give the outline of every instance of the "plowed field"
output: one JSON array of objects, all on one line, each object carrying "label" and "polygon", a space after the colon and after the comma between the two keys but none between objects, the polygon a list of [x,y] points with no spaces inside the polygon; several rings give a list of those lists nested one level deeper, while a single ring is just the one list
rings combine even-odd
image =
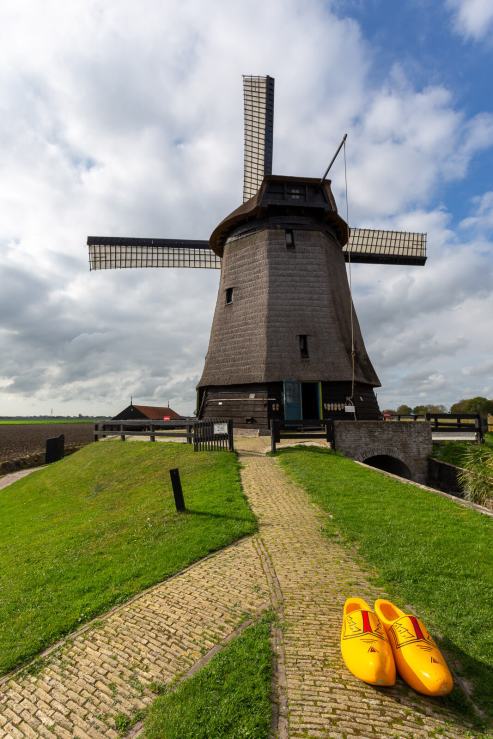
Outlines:
[{"label": "plowed field", "polygon": [[0,425],[0,462],[16,460],[45,450],[46,439],[65,434],[65,446],[77,444],[77,445],[89,443],[93,440],[94,425],[90,423],[86,424],[79,423],[73,424],[51,424],[7,425]]}]

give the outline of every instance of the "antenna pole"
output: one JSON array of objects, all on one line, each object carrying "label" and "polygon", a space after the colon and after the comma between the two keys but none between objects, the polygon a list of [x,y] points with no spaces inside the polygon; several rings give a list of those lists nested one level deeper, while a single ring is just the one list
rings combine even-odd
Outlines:
[{"label": "antenna pole", "polygon": [[320,181],[322,184],[326,177],[337,157],[347,138],[347,133],[345,133],[342,140],[326,170],[322,177]]}]

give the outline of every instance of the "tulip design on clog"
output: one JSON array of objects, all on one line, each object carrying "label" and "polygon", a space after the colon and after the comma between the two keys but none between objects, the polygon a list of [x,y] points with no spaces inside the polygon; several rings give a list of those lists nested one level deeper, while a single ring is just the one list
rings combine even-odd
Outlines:
[{"label": "tulip design on clog", "polygon": [[394,656],[397,669],[401,677],[416,691],[426,695],[435,696],[441,696],[449,694],[453,687],[453,678],[444,658],[433,639],[420,619],[412,615],[407,615],[390,601],[383,599],[378,599],[375,603],[375,611],[383,624],[388,635]]},{"label": "tulip design on clog", "polygon": [[375,613],[371,611],[369,606],[362,598],[348,598],[344,606],[341,639],[341,652],[346,665],[353,675],[362,680],[373,685],[382,686],[390,686],[395,684],[396,676],[396,670],[391,648],[384,627]]}]

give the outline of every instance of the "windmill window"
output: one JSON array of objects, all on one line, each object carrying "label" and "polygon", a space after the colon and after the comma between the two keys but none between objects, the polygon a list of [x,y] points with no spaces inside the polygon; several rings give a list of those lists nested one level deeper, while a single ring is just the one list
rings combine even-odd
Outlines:
[{"label": "windmill window", "polygon": [[232,304],[233,302],[233,288],[231,287],[226,289],[226,304]]},{"label": "windmill window", "polygon": [[294,250],[295,248],[295,243],[294,234],[292,230],[286,230],[285,233],[285,238],[286,248],[289,250]]},{"label": "windmill window", "polygon": [[287,194],[290,200],[297,200],[306,199],[304,190],[300,187],[287,186]]},{"label": "windmill window", "polygon": [[306,335],[299,335],[299,342],[300,354],[302,359],[308,359],[309,357],[308,344],[308,336]]}]

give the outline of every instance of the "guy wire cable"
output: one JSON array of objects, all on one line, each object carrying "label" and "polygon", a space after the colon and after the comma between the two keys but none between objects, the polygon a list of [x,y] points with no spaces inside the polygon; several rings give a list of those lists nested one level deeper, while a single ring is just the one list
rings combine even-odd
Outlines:
[{"label": "guy wire cable", "polygon": [[[350,315],[351,337],[351,353],[352,371],[351,394],[351,401],[354,408],[354,416],[356,421],[356,411],[354,401],[355,371],[355,356],[354,333],[354,313],[352,297],[352,284],[351,261],[351,253],[349,248],[348,251],[348,276],[350,300]],[[346,143],[346,135],[342,143],[343,149],[345,183],[346,217],[346,221],[348,228],[348,239],[350,234],[349,219],[348,185],[347,174]]]}]

